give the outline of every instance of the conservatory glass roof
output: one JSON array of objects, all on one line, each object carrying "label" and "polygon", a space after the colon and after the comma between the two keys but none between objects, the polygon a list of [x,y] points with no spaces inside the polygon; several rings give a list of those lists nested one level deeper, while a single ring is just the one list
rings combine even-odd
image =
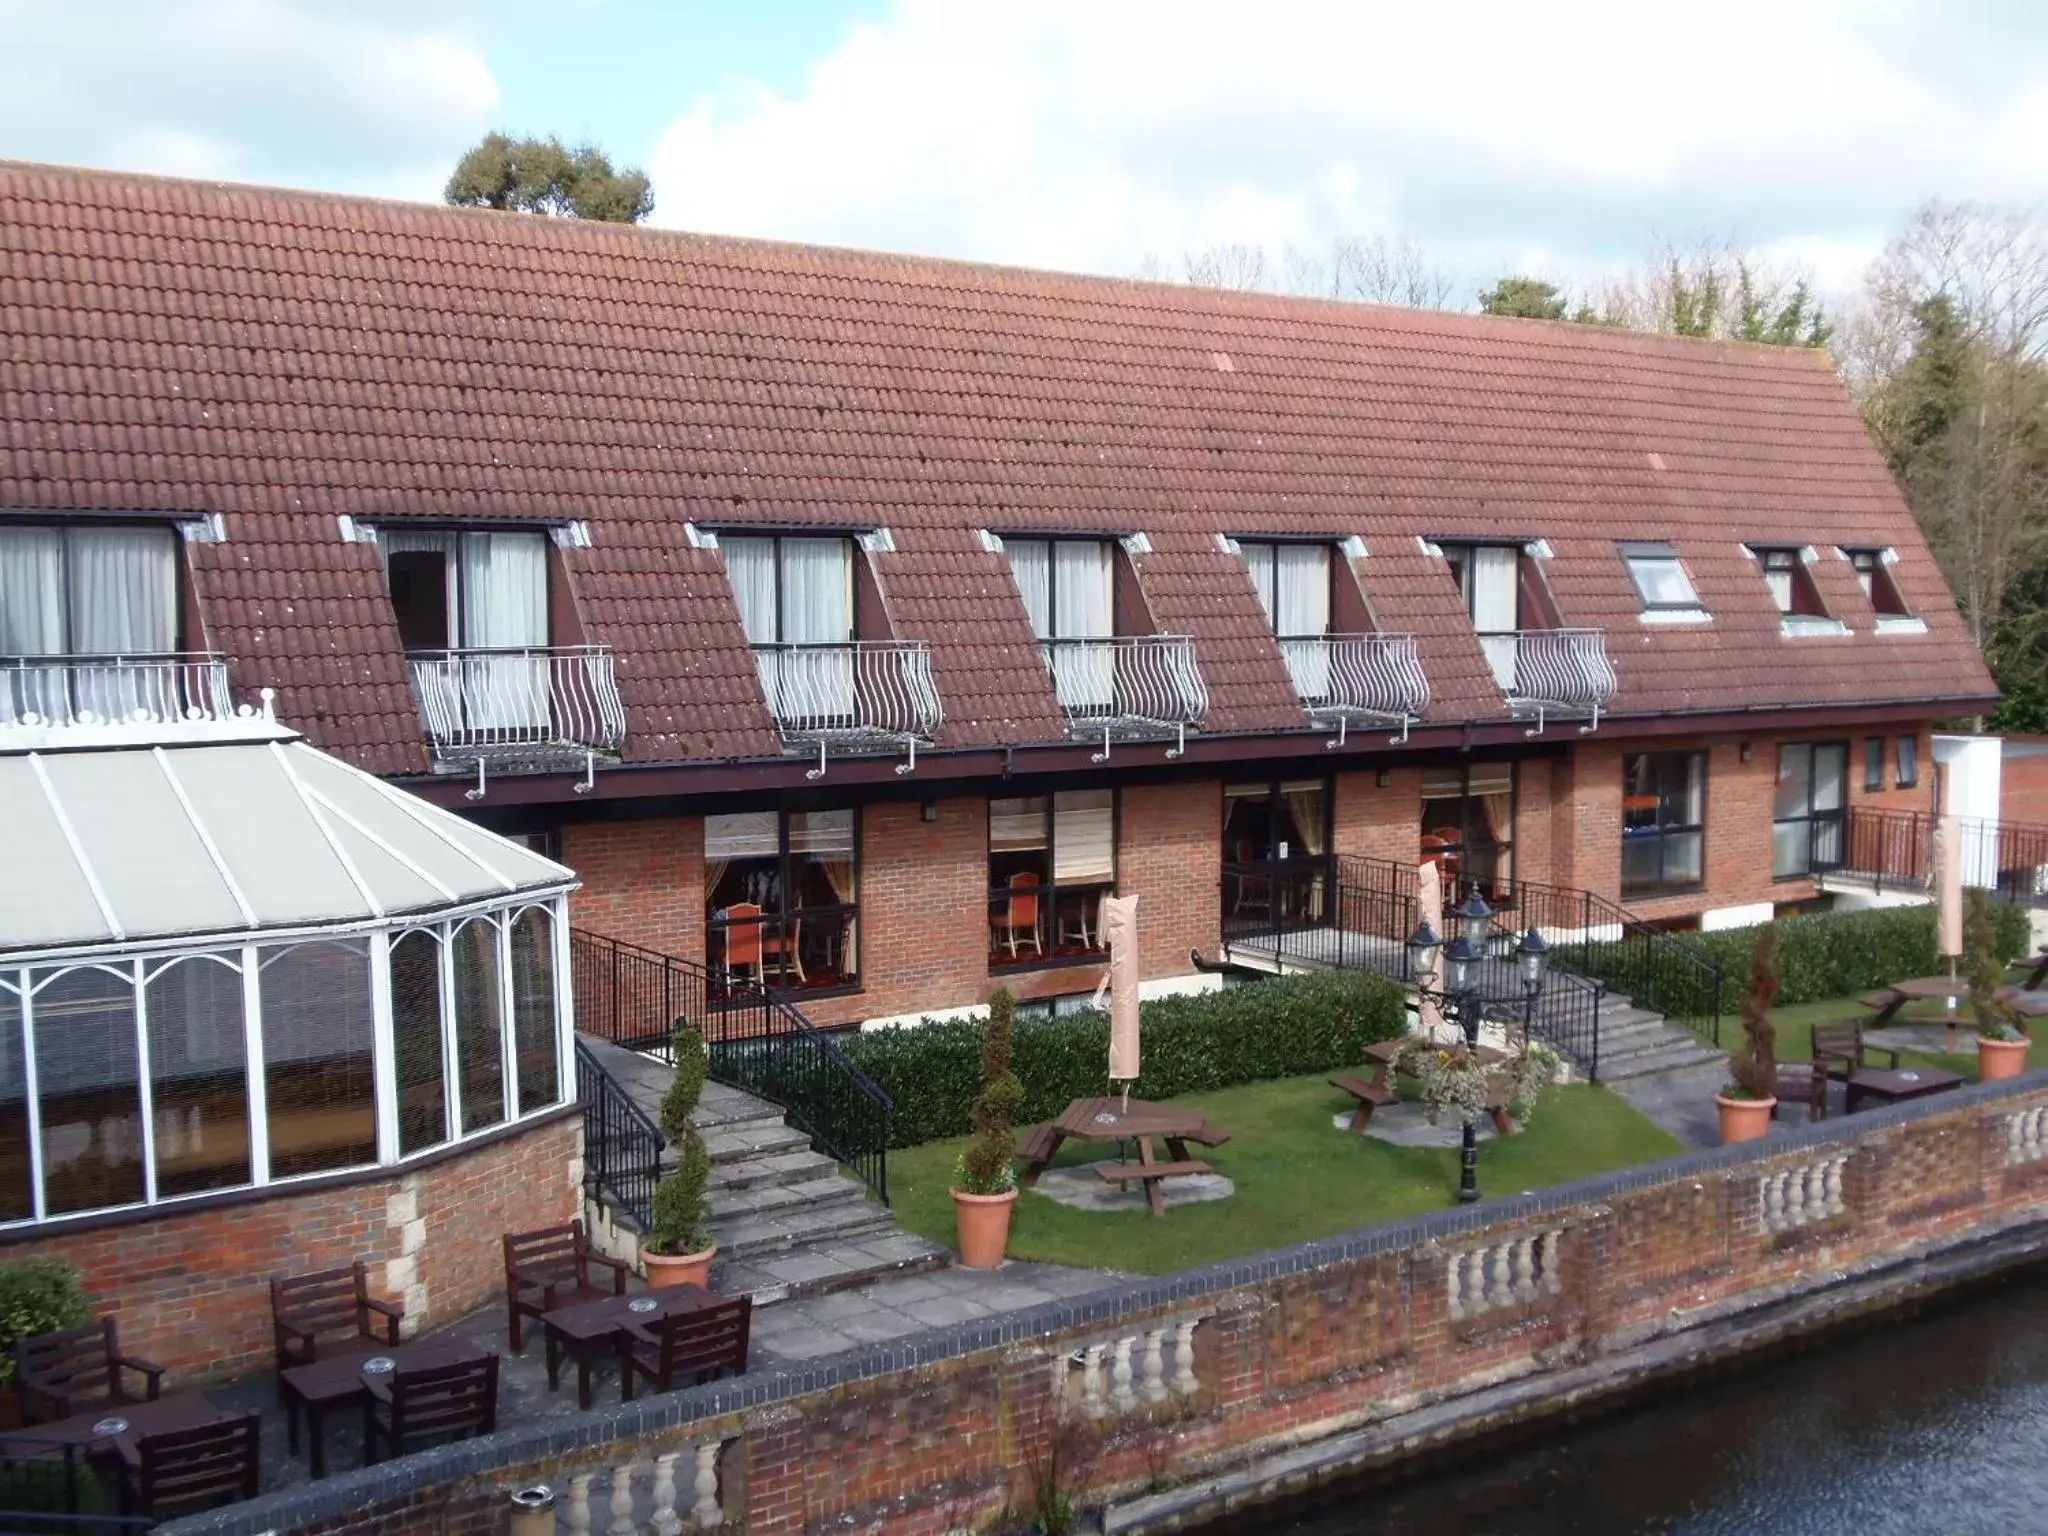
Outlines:
[{"label": "conservatory glass roof", "polygon": [[316,750],[285,729],[258,727],[261,738],[78,750],[0,750],[0,959],[28,952],[201,936],[231,937],[269,930],[365,923],[527,892],[558,891],[575,883],[573,871]]}]

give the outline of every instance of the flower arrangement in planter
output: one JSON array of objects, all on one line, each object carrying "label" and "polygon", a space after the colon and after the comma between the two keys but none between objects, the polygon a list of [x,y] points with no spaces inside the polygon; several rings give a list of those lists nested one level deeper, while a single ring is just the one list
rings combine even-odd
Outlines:
[{"label": "flower arrangement in planter", "polygon": [[995,1268],[1004,1260],[1017,1188],[1014,1163],[1018,1146],[1012,1122],[1023,1097],[1023,1088],[1012,1067],[1015,998],[1006,987],[993,995],[982,1047],[982,1086],[970,1114],[976,1137],[957,1160],[951,1192],[956,1212],[956,1229],[962,1265],[973,1268]]},{"label": "flower arrangement in planter", "polygon": [[660,1107],[660,1127],[677,1150],[677,1165],[657,1186],[651,1201],[652,1227],[640,1250],[649,1286],[655,1288],[687,1284],[705,1285],[716,1249],[708,1228],[707,1190],[710,1171],[709,1152],[691,1121],[708,1075],[708,1053],[701,1032],[679,1027],[674,1036],[675,1077]]},{"label": "flower arrangement in planter", "polygon": [[1428,1123],[1437,1124],[1445,1111],[1453,1111],[1460,1120],[1477,1120],[1492,1114],[1491,1103],[1498,1097],[1505,1100],[1505,1111],[1519,1127],[1533,1114],[1542,1088],[1555,1081],[1563,1059],[1548,1046],[1526,1039],[1521,1050],[1502,1062],[1486,1065],[1462,1043],[1442,1046],[1419,1041],[1403,1054],[1402,1070],[1417,1078],[1419,1099]]},{"label": "flower arrangement in planter", "polygon": [[1976,1021],[1980,1081],[1999,1081],[2024,1072],[2032,1042],[2015,1009],[1996,995],[2004,981],[1990,901],[1982,889],[1971,889],[1966,896],[1965,941],[1972,1008]]},{"label": "flower arrangement in planter", "polygon": [[1777,1103],[1777,1076],[1775,1058],[1775,1031],[1768,1014],[1777,996],[1779,982],[1774,929],[1768,923],[1758,928],[1753,957],[1751,980],[1739,1006],[1744,1043],[1730,1059],[1730,1081],[1716,1096],[1721,1143],[1726,1144],[1764,1138]]}]

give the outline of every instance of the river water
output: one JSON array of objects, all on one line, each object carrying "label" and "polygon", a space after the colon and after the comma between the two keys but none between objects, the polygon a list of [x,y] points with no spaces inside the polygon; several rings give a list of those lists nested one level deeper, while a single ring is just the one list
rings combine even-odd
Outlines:
[{"label": "river water", "polygon": [[2048,1534],[2048,1278],[2035,1276],[1911,1318],[1887,1321],[1745,1374],[1674,1387],[1609,1415],[1453,1464],[1422,1482],[1332,1492],[1303,1509],[1218,1523],[1213,1536],[1609,1536],[1647,1532],[1667,1536],[1890,1536],[1963,1536]]}]

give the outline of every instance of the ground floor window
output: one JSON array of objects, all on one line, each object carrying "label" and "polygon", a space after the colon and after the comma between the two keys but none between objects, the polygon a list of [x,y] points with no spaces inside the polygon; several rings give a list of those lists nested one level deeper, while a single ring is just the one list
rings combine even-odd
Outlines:
[{"label": "ground floor window", "polygon": [[855,987],[858,983],[857,812],[850,808],[824,811],[761,811],[706,817],[707,956],[715,978],[728,994],[762,989],[811,990]]},{"label": "ground floor window", "polygon": [[1703,880],[1705,753],[1699,752],[1629,754],[1623,758],[1621,889],[1624,895],[1640,895],[1698,886]]},{"label": "ground floor window", "polygon": [[988,863],[991,965],[1034,964],[1044,960],[1098,956],[1103,950],[1099,900],[1115,888],[1115,793],[1106,789],[991,800]]},{"label": "ground floor window", "polygon": [[1903,789],[1917,787],[1917,736],[1903,735],[1897,738],[1896,787]]},{"label": "ground floor window", "polygon": [[1515,764],[1504,762],[1425,770],[1422,784],[1421,857],[1439,864],[1447,892],[1461,894],[1475,884],[1490,901],[1505,902],[1511,893],[1513,877],[1513,833],[1516,785]]},{"label": "ground floor window", "polygon": [[1778,748],[1773,845],[1773,877],[1791,878],[1838,867],[1843,858],[1845,787],[1848,751],[1847,742],[1785,743]]},{"label": "ground floor window", "polygon": [[1246,930],[1261,927],[1320,923],[1325,920],[1328,895],[1335,881],[1330,852],[1331,788],[1328,779],[1226,784],[1223,794],[1223,915],[1226,929]]}]

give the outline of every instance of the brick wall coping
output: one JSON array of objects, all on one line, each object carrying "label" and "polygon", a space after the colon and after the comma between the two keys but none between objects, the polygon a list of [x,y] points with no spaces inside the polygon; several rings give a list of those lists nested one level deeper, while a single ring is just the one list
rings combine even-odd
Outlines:
[{"label": "brick wall coping", "polygon": [[158,1527],[167,1536],[260,1536],[350,1514],[434,1486],[485,1476],[497,1470],[662,1434],[692,1424],[748,1413],[788,1400],[1060,1333],[1084,1331],[1226,1295],[1260,1283],[1606,1201],[1637,1190],[1777,1160],[1811,1149],[1858,1141],[1866,1134],[1978,1106],[2048,1093],[2048,1069],[1811,1125],[1760,1141],[1705,1149],[1512,1196],[1495,1197],[1166,1276],[1155,1277],[962,1325],[942,1326],[888,1344],[858,1348],[782,1370],[761,1372],[622,1404],[601,1405],[586,1414],[514,1427],[176,1521]]},{"label": "brick wall coping", "polygon": [[400,1178],[452,1160],[468,1156],[583,1113],[584,1101],[577,1099],[523,1116],[462,1139],[446,1142],[396,1163],[378,1164],[192,1196],[152,1205],[124,1207],[29,1223],[0,1230],[0,1253],[9,1245],[39,1241],[120,1226],[166,1221],[234,1206],[294,1197]]}]

